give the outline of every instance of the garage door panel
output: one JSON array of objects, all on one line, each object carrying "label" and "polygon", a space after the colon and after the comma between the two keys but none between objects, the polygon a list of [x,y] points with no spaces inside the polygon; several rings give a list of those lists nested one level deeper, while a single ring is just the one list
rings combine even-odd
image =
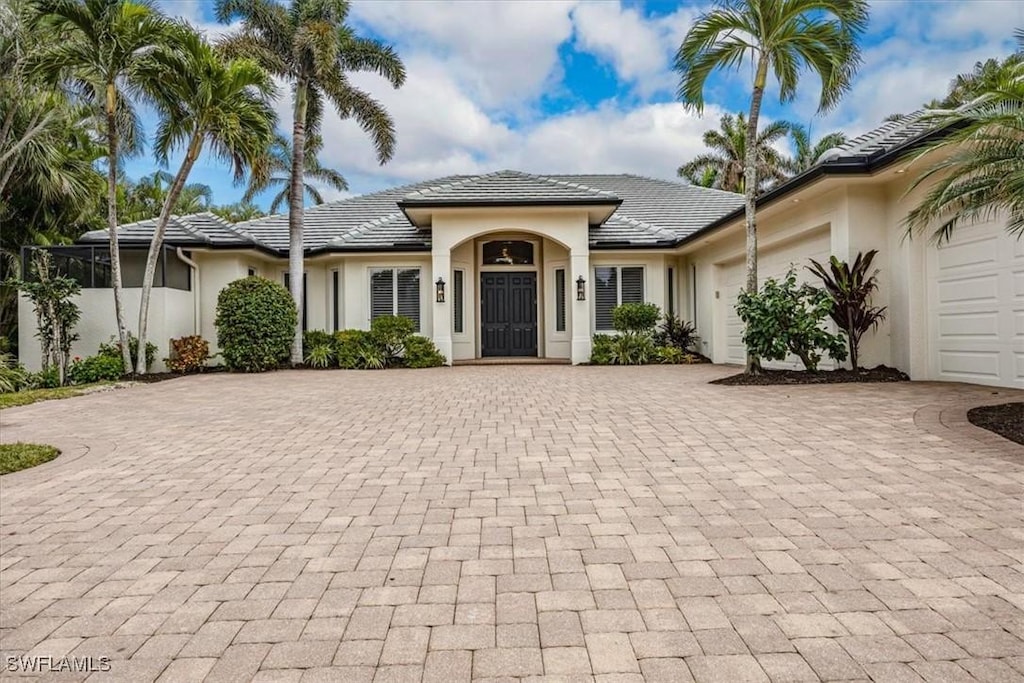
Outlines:
[{"label": "garage door panel", "polygon": [[973,382],[1002,386],[1024,386],[1024,248],[1022,242],[1006,232],[1003,222],[995,221],[956,231],[951,242],[936,247],[928,246],[929,344],[931,348],[931,378],[943,380]]}]

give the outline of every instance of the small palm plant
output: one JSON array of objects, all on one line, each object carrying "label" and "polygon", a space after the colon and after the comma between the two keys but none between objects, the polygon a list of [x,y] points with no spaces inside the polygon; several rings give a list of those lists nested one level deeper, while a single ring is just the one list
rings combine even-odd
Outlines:
[{"label": "small palm plant", "polygon": [[885,316],[886,307],[875,307],[870,305],[871,296],[878,287],[876,270],[869,272],[877,250],[871,250],[865,253],[858,253],[852,265],[839,260],[834,255],[830,258],[828,270],[820,263],[812,259],[808,270],[822,280],[825,289],[833,301],[829,316],[847,338],[852,369],[856,371],[859,367],[858,363],[859,345],[862,338],[868,331],[876,329]]}]

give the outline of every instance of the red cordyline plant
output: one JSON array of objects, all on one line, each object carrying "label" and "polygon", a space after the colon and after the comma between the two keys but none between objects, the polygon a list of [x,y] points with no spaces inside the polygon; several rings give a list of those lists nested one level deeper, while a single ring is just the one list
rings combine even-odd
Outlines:
[{"label": "red cordyline plant", "polygon": [[886,307],[875,307],[870,305],[871,296],[878,286],[877,279],[878,270],[869,271],[877,250],[871,250],[865,253],[858,253],[852,265],[839,260],[834,255],[830,258],[828,270],[820,263],[812,259],[808,270],[822,280],[825,289],[833,302],[830,317],[847,338],[852,368],[857,371],[859,344],[864,334],[876,328],[885,317]]}]

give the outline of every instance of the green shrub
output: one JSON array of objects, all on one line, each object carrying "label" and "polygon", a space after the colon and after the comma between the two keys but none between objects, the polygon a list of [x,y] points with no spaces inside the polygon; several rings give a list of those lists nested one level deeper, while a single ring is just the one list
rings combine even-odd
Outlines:
[{"label": "green shrub", "polygon": [[673,347],[684,352],[696,348],[699,341],[694,324],[683,320],[676,316],[666,314],[662,319],[661,323],[654,335],[654,341],[658,346]]},{"label": "green shrub", "polygon": [[422,368],[437,367],[445,365],[446,359],[437,348],[432,340],[426,337],[417,335],[411,335],[405,339],[405,345],[403,363],[407,368]]},{"label": "green shrub", "polygon": [[13,393],[23,388],[28,383],[28,373],[12,354],[6,353],[0,353],[0,393]]},{"label": "green shrub", "polygon": [[277,367],[288,358],[297,319],[296,307],[288,291],[279,283],[261,277],[252,276],[233,281],[219,293],[215,323],[220,348],[227,368],[235,371],[260,372]]},{"label": "green shrub", "polygon": [[345,369],[359,369],[363,367],[362,361],[365,347],[373,345],[373,341],[368,331],[355,329],[337,331],[333,336],[333,342],[336,361],[339,367]]},{"label": "green shrub", "polygon": [[613,327],[617,332],[649,333],[653,332],[661,316],[660,309],[653,303],[624,303],[612,309],[612,319]]},{"label": "green shrub", "polygon": [[307,352],[305,358],[305,362],[309,367],[321,369],[330,367],[334,363],[335,355],[333,344],[328,343],[312,346]]},{"label": "green shrub", "polygon": [[655,347],[649,335],[640,333],[626,332],[614,337],[610,347],[611,363],[617,365],[641,365],[650,362],[655,355]]},{"label": "green shrub", "polygon": [[846,359],[846,351],[842,336],[831,333],[822,328],[822,324],[829,315],[833,304],[828,292],[806,284],[797,286],[795,269],[791,268],[781,282],[771,278],[767,279],[758,293],[752,295],[744,291],[739,294],[736,310],[745,324],[743,339],[749,352],[756,357],[771,360],[783,360],[789,352],[798,356],[808,371],[816,371],[822,351],[838,362]]},{"label": "green shrub", "polygon": [[377,370],[388,368],[388,358],[380,347],[375,344],[372,343],[361,346],[358,362],[358,367],[362,369]]},{"label": "green shrub", "polygon": [[334,341],[332,334],[324,330],[308,330],[303,333],[303,352],[304,358],[308,355],[313,347],[325,345],[332,346]]},{"label": "green shrub", "polygon": [[655,350],[655,357],[659,363],[666,364],[678,364],[686,362],[685,358],[688,354],[683,350],[675,346],[658,346]]},{"label": "green shrub", "polygon": [[111,356],[107,353],[102,353],[83,359],[75,358],[69,369],[68,376],[71,384],[86,384],[104,381],[115,381],[121,378],[123,374],[123,358]]},{"label": "green shrub", "polygon": [[411,319],[401,316],[381,316],[371,321],[371,334],[376,345],[385,359],[385,366],[398,364],[404,353],[405,341],[415,332],[415,324]]},{"label": "green shrub", "polygon": [[53,389],[61,386],[58,367],[55,364],[46,369],[35,373],[30,373],[27,378],[27,387],[33,389]]},{"label": "green shrub", "polygon": [[[121,360],[123,368],[123,362],[121,348],[121,343],[112,336],[109,342],[100,344],[98,352],[101,355]],[[129,350],[132,364],[132,368],[127,372],[122,372],[122,375],[134,372],[138,359],[138,338],[129,332],[128,335]],[[150,370],[154,362],[157,349],[157,346],[151,342],[146,342],[145,363],[147,372]]]},{"label": "green shrub", "polygon": [[171,372],[182,373],[199,372],[209,358],[209,344],[201,335],[192,335],[171,340],[171,356],[164,361]]},{"label": "green shrub", "polygon": [[592,350],[590,359],[590,363],[596,365],[610,365],[612,362],[612,345],[615,338],[611,335],[603,334],[595,334],[592,339]]}]

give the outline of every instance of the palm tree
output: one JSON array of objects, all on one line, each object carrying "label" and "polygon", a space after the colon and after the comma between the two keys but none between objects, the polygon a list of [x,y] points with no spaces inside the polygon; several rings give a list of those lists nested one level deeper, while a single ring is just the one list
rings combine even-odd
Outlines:
[{"label": "palm tree", "polygon": [[41,73],[61,79],[77,96],[90,105],[102,121],[101,136],[106,145],[107,171],[107,221],[116,319],[125,372],[132,368],[124,311],[118,235],[117,194],[117,174],[122,152],[133,153],[141,143],[141,132],[131,96],[143,95],[151,84],[147,80],[152,74],[143,75],[143,67],[154,49],[167,43],[172,23],[146,3],[129,0],[39,0],[38,5],[42,24],[52,37],[47,48],[37,61]]},{"label": "palm tree", "polygon": [[405,82],[404,64],[392,48],[377,41],[359,37],[346,23],[350,6],[347,0],[291,0],[286,7],[271,0],[217,0],[218,19],[224,23],[240,17],[243,26],[225,40],[224,46],[231,54],[252,56],[276,77],[290,82],[293,91],[292,162],[289,195],[289,266],[291,291],[298,313],[291,355],[293,364],[302,363],[303,239],[303,184],[307,131],[313,135],[319,131],[326,102],[330,103],[342,119],[354,118],[371,137],[380,163],[384,165],[393,155],[396,143],[393,121],[382,105],[349,81],[348,72],[373,72],[385,77],[396,89]]},{"label": "palm tree", "polygon": [[249,202],[239,202],[231,204],[212,206],[210,209],[211,212],[232,223],[251,220],[262,217],[266,215],[260,208]]},{"label": "palm tree", "polygon": [[[141,178],[137,183],[133,183],[126,193],[125,209],[122,213],[122,219],[129,222],[157,217],[160,213],[175,176],[166,171],[159,170]],[[212,204],[213,196],[212,189],[207,185],[199,183],[185,183],[174,207],[173,213],[180,215],[202,212],[208,210]]]},{"label": "palm tree", "polygon": [[[757,293],[757,247],[755,198],[758,187],[756,145],[759,116],[769,72],[773,73],[780,87],[780,102],[790,102],[796,97],[801,73],[805,70],[814,71],[821,79],[819,111],[830,110],[849,88],[852,77],[861,60],[857,40],[867,26],[868,8],[866,0],[724,0],[714,9],[701,15],[687,34],[677,52],[674,67],[680,76],[678,95],[684,105],[698,112],[703,110],[705,84],[711,73],[719,69],[739,69],[749,58],[754,73],[752,93],[747,124],[744,170],[746,233],[746,292]],[[747,372],[757,372],[760,366],[757,359],[748,353]]]},{"label": "palm tree", "polygon": [[[255,166],[250,178],[248,187],[242,201],[250,202],[258,195],[270,188],[280,188],[270,206],[270,213],[278,213],[281,205],[286,202],[290,203],[291,174],[292,164],[291,143],[288,138],[278,135],[275,140],[269,154]],[[308,135],[306,139],[306,148],[304,156],[304,178],[310,178],[340,191],[349,189],[346,180],[337,170],[323,167],[320,163],[317,155],[322,147],[322,139],[317,135]],[[322,204],[325,200],[316,185],[303,181],[305,192],[315,204]]]},{"label": "palm tree", "polygon": [[809,129],[799,124],[789,124],[789,131],[795,146],[795,156],[790,160],[789,169],[794,173],[800,173],[814,166],[824,153],[847,142],[847,137],[843,132],[839,131],[832,132],[825,135],[812,144]]},{"label": "palm tree", "polygon": [[[1002,213],[1008,214],[1007,230],[1019,239],[1024,235],[1024,58],[1005,65],[980,96],[958,109],[937,111],[928,117],[939,127],[949,127],[946,136],[917,153],[917,158],[934,155],[940,159],[910,184],[907,194],[927,183],[935,182],[918,206],[909,213],[905,221],[909,233],[918,232],[938,224],[932,237],[940,242],[948,240],[954,230],[962,224],[990,219]],[[1024,30],[1017,30],[1019,53],[1024,57]]]},{"label": "palm tree", "polygon": [[[276,117],[268,101],[275,91],[270,75],[253,60],[244,58],[228,60],[219,55],[207,41],[188,26],[177,30],[176,49],[156,52],[147,68],[160,77],[155,89],[155,101],[161,113],[161,121],[156,134],[155,149],[160,163],[166,163],[171,150],[184,148],[185,156],[167,191],[150,245],[143,280],[139,319],[138,349],[145,348],[150,295],[167,225],[182,196],[190,172],[205,146],[217,157],[231,164],[236,182],[243,178],[246,170],[265,154],[273,139]],[[145,373],[145,353],[138,353],[136,373]]]},{"label": "palm tree", "polygon": [[[720,121],[720,130],[710,130],[704,133],[703,142],[712,152],[698,156],[678,169],[678,175],[689,179],[696,184],[713,179],[712,187],[741,194],[744,190],[744,172],[747,121],[743,113],[734,116],[730,114],[723,115]],[[790,128],[786,122],[773,122],[757,135],[755,159],[758,169],[759,192],[771,185],[786,178],[787,159],[771,145],[786,137]]]}]

